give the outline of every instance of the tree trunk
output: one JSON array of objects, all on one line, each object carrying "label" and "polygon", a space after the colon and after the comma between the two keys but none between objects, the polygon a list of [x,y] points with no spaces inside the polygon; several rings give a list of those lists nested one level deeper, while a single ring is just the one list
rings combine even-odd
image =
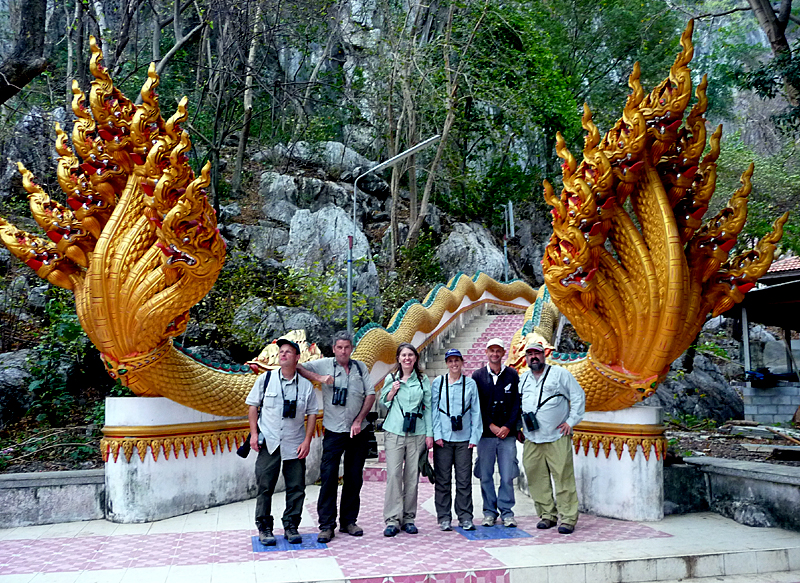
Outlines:
[{"label": "tree trunk", "polygon": [[[790,45],[785,35],[785,31],[791,7],[791,0],[783,0],[778,16],[775,12],[768,0],[748,0],[761,28],[767,36],[774,56],[777,57],[791,58],[792,54]],[[787,98],[792,106],[800,106],[800,92],[784,78],[784,86]]]},{"label": "tree trunk", "polygon": [[250,125],[252,117],[253,103],[253,83],[254,77],[253,73],[255,62],[260,30],[261,30],[261,16],[262,8],[260,3],[256,11],[254,27],[248,54],[246,69],[245,88],[243,99],[244,116],[243,123],[239,138],[235,163],[234,173],[232,179],[231,190],[233,194],[237,194],[241,191],[243,162],[247,143],[249,137]]},{"label": "tree trunk", "polygon": [[47,64],[47,60],[45,56],[45,27],[47,7],[47,0],[21,0],[19,7],[19,27],[16,42],[10,54],[0,65],[0,104],[4,103],[14,96],[44,70]]}]

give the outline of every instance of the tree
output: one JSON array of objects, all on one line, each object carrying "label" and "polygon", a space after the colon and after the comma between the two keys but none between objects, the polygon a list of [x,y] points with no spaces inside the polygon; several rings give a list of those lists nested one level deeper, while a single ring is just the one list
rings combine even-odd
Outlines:
[{"label": "tree", "polygon": [[48,61],[45,51],[45,32],[47,0],[21,0],[16,10],[13,10],[12,19],[16,22],[11,26],[14,30],[16,41],[10,53],[0,64],[0,105],[16,95],[46,68]]}]

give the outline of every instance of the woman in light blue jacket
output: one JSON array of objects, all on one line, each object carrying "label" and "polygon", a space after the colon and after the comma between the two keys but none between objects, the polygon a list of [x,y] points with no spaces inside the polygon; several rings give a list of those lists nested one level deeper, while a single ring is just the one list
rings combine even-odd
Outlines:
[{"label": "woman in light blue jacket", "polygon": [[478,391],[475,381],[462,374],[463,358],[459,350],[449,349],[444,358],[450,373],[434,379],[432,386],[432,418],[434,441],[435,504],[440,530],[451,531],[452,482],[453,470],[455,470],[456,490],[454,505],[459,525],[463,530],[474,530],[471,476],[472,472],[472,453],[481,437],[483,429]]},{"label": "woman in light blue jacket", "polygon": [[431,389],[428,377],[420,370],[418,353],[415,347],[408,343],[401,343],[397,351],[397,365],[385,378],[379,401],[389,409],[384,423],[387,476],[384,507],[385,537],[395,537],[401,529],[409,534],[416,534],[418,530],[414,523],[416,515],[419,474],[419,459],[433,446],[433,432],[431,418]]}]

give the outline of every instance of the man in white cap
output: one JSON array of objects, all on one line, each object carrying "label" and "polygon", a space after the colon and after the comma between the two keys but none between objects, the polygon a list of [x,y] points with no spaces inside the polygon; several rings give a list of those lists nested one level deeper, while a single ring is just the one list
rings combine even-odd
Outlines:
[{"label": "man in white cap", "polygon": [[[515,500],[513,480],[519,475],[516,448],[516,432],[519,415],[520,400],[518,387],[520,378],[514,369],[503,364],[505,349],[503,341],[494,337],[486,343],[487,366],[477,370],[471,375],[478,388],[483,426],[483,433],[478,445],[478,459],[476,465],[476,473],[480,478],[483,503],[483,526],[493,526],[499,517],[506,527],[517,527],[513,511]],[[499,468],[500,478],[499,490],[495,491],[494,478],[495,462]]]},{"label": "man in white cap", "polygon": [[[561,367],[545,364],[545,358],[553,349],[538,333],[528,335],[524,356],[529,369],[520,378],[519,388],[522,395],[522,429],[525,439],[523,451],[523,465],[528,479],[529,489],[540,519],[537,528],[548,529],[556,525],[560,514],[561,520],[557,531],[562,534],[572,534],[578,518],[578,500],[573,466],[572,429],[583,417],[585,410],[585,395],[583,390],[570,372]],[[553,495],[553,485],[555,489],[555,502]]]}]

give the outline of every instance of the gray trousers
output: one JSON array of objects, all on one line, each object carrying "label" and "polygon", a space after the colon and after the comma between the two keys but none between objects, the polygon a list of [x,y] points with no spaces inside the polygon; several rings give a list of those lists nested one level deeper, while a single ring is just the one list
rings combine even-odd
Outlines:
[{"label": "gray trousers", "polygon": [[399,435],[386,431],[384,445],[386,454],[387,474],[384,508],[384,524],[397,526],[414,523],[416,515],[419,477],[419,458],[425,448],[425,435]]},{"label": "gray trousers", "polygon": [[473,517],[473,508],[471,478],[472,474],[472,451],[469,447],[469,442],[454,442],[444,441],[442,447],[434,445],[435,503],[438,522],[450,522],[452,518],[451,509],[453,505],[452,494],[452,485],[453,467],[455,471],[456,492],[454,506],[456,516],[459,522],[472,521]]}]

